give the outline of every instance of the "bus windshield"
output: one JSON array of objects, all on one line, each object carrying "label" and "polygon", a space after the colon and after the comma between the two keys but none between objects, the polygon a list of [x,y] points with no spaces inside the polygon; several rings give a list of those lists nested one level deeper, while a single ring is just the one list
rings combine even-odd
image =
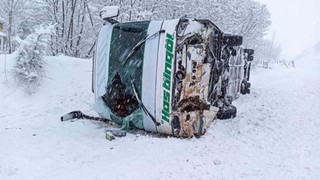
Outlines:
[{"label": "bus windshield", "polygon": [[141,99],[142,71],[143,71],[144,51],[145,44],[142,44],[130,58],[126,63],[126,59],[131,50],[142,40],[147,36],[148,27],[151,21],[141,21],[143,22],[138,22],[120,23],[113,26],[112,35],[110,45],[109,66],[107,86],[106,89],[106,96],[104,97],[104,101],[109,107],[114,114],[120,117],[125,117],[129,115],[138,109],[139,105],[134,93],[134,87],[137,92],[138,99]]}]

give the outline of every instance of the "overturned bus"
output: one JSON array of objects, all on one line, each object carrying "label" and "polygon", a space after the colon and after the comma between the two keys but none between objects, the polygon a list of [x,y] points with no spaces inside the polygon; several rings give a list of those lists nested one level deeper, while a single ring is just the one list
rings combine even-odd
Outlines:
[{"label": "overturned bus", "polygon": [[[208,20],[192,19],[179,19],[159,21],[143,21],[119,23],[111,18],[110,9],[106,9],[101,14],[106,21],[105,25],[101,28],[96,45],[96,51],[93,63],[93,78],[92,88],[95,98],[94,110],[102,117],[123,125],[126,128],[134,127],[148,131],[161,133],[181,137],[198,137],[204,134],[213,120],[220,115],[222,119],[234,117],[235,113],[228,115],[222,114],[234,109],[227,97],[231,91],[229,58],[237,56],[242,56],[243,50],[238,48],[242,43],[242,36],[225,35],[215,24]],[[240,88],[243,79],[243,74],[236,86]],[[238,71],[244,74],[243,70]],[[234,75],[239,76],[239,72]],[[244,64],[242,61],[242,69]]]}]

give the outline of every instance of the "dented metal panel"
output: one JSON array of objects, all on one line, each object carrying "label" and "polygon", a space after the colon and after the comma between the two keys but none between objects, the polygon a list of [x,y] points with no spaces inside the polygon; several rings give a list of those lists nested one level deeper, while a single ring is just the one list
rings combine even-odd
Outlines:
[{"label": "dented metal panel", "polygon": [[173,135],[185,137],[199,136],[203,135],[215,117],[218,109],[212,106],[209,101],[209,86],[212,64],[208,62],[208,54],[210,50],[209,45],[210,40],[214,31],[214,27],[204,23],[194,20],[181,20],[177,28],[177,43],[175,65],[175,78],[173,86],[174,86],[174,97],[172,105],[173,113],[173,118],[172,129]]},{"label": "dented metal panel", "polygon": [[[219,110],[217,103],[221,97],[222,81],[229,75],[220,70],[221,64],[220,58],[221,54],[221,46],[222,42],[221,37],[222,31],[217,28],[213,23],[207,20],[181,19],[173,20],[163,21],[160,27],[161,22],[150,22],[147,27],[142,23],[129,23],[114,25],[114,29],[115,43],[109,40],[108,44],[113,44],[110,53],[108,57],[103,56],[105,66],[108,71],[104,70],[106,75],[105,80],[105,88],[104,93],[97,94],[95,109],[104,117],[110,118],[116,122],[129,125],[131,123],[137,127],[145,130],[182,137],[202,136],[211,123],[216,117]],[[120,36],[123,31],[136,33],[135,38],[141,39],[134,39],[137,44],[144,44],[136,51],[140,54],[134,54],[135,43],[130,42],[129,45],[133,47],[131,55],[128,50],[122,50],[116,47],[115,42],[121,46],[117,41],[124,41]],[[155,38],[148,39],[149,35],[159,30],[159,35]],[[96,54],[103,54],[105,50],[98,48]],[[127,102],[116,104],[125,97],[127,97]],[[119,54],[119,58],[115,57],[113,51]],[[98,46],[100,43],[104,40],[98,39]],[[95,70],[101,69],[98,64]],[[142,30],[146,35],[139,33]],[[120,98],[121,92],[124,97]]]}]

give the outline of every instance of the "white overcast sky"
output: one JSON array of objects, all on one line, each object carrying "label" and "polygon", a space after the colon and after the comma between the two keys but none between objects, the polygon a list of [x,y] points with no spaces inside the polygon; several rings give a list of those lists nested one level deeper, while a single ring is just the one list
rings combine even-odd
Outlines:
[{"label": "white overcast sky", "polygon": [[282,53],[285,58],[292,58],[298,55],[309,48],[311,48],[315,43],[320,41],[320,0],[256,0],[264,4],[266,4],[271,14],[272,24],[268,33],[268,37],[270,40],[273,34],[275,35],[276,42],[282,46]]}]

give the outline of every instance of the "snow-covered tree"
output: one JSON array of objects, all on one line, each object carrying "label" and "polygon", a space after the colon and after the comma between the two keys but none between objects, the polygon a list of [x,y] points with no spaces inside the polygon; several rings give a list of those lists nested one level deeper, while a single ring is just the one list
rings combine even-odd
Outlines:
[{"label": "snow-covered tree", "polygon": [[103,23],[99,16],[99,12],[101,8],[107,5],[115,5],[120,7],[120,14],[116,19],[121,22],[135,21],[140,20],[162,20],[180,18],[184,16],[192,18],[200,18],[209,19],[217,25],[224,31],[230,33],[244,36],[244,45],[249,48],[257,48],[271,22],[269,12],[265,5],[263,5],[253,0],[208,0],[204,1],[190,0],[24,0],[4,0],[4,6],[1,6],[0,11],[1,15],[8,21],[11,13],[11,25],[8,26],[7,31],[12,37],[18,34],[23,38],[32,31],[33,27],[44,23],[51,24],[55,24],[55,34],[52,38],[50,46],[52,50],[52,55],[63,54],[78,57],[85,57],[92,56],[98,32]]},{"label": "snow-covered tree", "polygon": [[257,46],[255,55],[255,61],[253,62],[261,64],[264,62],[269,62],[267,63],[275,62],[279,62],[280,55],[282,51],[282,49],[280,45],[276,43],[274,39],[272,40],[262,39]]},{"label": "snow-covered tree", "polygon": [[55,24],[55,36],[51,39],[53,40],[51,44],[52,51],[52,55],[63,54],[70,56],[79,57],[84,57],[91,56],[93,51],[96,38],[103,21],[99,17],[99,13],[100,9],[104,6],[96,0],[45,0],[47,1],[39,0],[28,0],[33,2],[29,4],[37,4],[30,8],[30,18],[37,24],[46,23],[50,23]]},{"label": "snow-covered tree", "polygon": [[11,53],[15,50],[14,49],[12,46],[12,40],[14,36],[17,32],[18,26],[22,19],[24,19],[24,11],[26,3],[26,1],[22,0],[1,0],[0,12],[2,17],[5,19],[5,23],[6,25],[5,27],[7,31],[8,39],[8,49],[9,53]]},{"label": "snow-covered tree", "polygon": [[25,40],[19,40],[20,46],[18,49],[16,62],[15,69],[15,75],[17,80],[19,84],[25,87],[25,91],[30,94],[36,92],[41,84],[41,82],[44,76],[45,70],[45,63],[43,57],[46,53],[48,42],[50,41],[52,33],[52,26],[47,26],[45,27],[41,27],[37,29],[35,33],[28,35]]},{"label": "snow-covered tree", "polygon": [[252,0],[209,0],[205,1],[187,0],[189,2],[184,5],[184,8],[182,14],[185,13],[189,17],[202,18],[209,19],[219,27],[225,32],[238,35],[242,35],[244,38],[244,46],[252,48],[255,48],[256,43],[264,36],[268,28],[271,23],[270,18],[270,14],[266,6]]},{"label": "snow-covered tree", "polygon": [[23,21],[18,25],[17,30],[17,35],[20,37],[18,38],[24,39],[33,32],[33,27],[32,22],[29,21],[29,20],[25,20]]}]

